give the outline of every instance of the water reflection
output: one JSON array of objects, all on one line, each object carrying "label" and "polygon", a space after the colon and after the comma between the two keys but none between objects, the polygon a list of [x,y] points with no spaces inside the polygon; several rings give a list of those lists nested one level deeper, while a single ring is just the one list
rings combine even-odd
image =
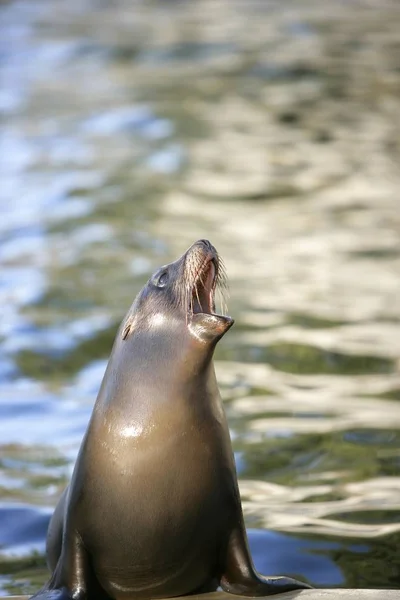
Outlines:
[{"label": "water reflection", "polygon": [[378,7],[364,2],[327,6],[306,0],[294,8],[291,3],[215,3],[212,14],[202,0],[195,3],[86,2],[71,0],[55,13],[51,1],[4,2],[0,9],[1,90],[0,291],[2,314],[0,321],[0,595],[34,590],[46,577],[43,549],[48,518],[70,474],[104,370],[118,323],[153,268],[174,259],[197,238],[210,238],[224,257],[231,284],[230,311],[237,323],[218,349],[217,371],[230,422],[251,546],[257,567],[264,572],[301,574],[317,585],[360,587],[398,587],[399,583],[400,352],[399,129],[398,9],[392,2]]}]

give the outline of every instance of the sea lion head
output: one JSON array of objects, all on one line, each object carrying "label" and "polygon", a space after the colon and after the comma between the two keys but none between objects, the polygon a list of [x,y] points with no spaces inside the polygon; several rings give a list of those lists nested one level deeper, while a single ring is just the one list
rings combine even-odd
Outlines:
[{"label": "sea lion head", "polygon": [[216,289],[223,293],[226,288],[226,277],[223,263],[214,246],[207,240],[199,240],[192,245],[179,259],[158,269],[151,277],[136,298],[122,327],[121,334],[124,340],[135,335],[135,331],[145,331],[162,336],[164,330],[169,336],[175,329],[184,338],[189,338],[202,344],[213,345],[220,339],[233,324],[234,320],[229,316],[216,313],[215,302]]}]

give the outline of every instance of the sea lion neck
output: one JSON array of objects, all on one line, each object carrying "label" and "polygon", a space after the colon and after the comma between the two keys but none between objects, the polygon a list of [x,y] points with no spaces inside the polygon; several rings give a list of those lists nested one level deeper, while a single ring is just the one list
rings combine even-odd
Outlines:
[{"label": "sea lion neck", "polygon": [[223,335],[223,331],[216,332],[217,325],[213,323],[213,333],[209,334],[209,327],[203,327],[202,318],[187,324],[184,318],[171,315],[166,319],[159,314],[154,320],[153,326],[136,330],[134,334],[127,339],[120,342],[124,345],[123,353],[131,364],[130,370],[154,369],[158,372],[163,371],[165,378],[174,377],[175,373],[171,372],[171,361],[180,373],[181,378],[185,373],[185,379],[203,371],[212,363],[214,352],[218,339]]},{"label": "sea lion neck", "polygon": [[213,364],[214,344],[205,344],[189,334],[187,327],[174,330],[169,321],[169,328],[164,331],[144,330],[139,329],[125,340],[121,336],[117,336],[97,401],[97,411],[101,413],[109,407],[123,409],[125,415],[138,410],[138,406],[144,404],[149,407],[148,398],[153,397],[152,406],[170,402],[172,396],[179,402],[190,403],[196,389],[215,386],[215,376]]}]

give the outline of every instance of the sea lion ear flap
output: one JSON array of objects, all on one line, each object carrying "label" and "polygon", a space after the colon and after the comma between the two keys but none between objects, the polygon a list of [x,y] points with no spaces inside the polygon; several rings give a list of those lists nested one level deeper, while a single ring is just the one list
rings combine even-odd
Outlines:
[{"label": "sea lion ear flap", "polygon": [[138,313],[139,308],[140,310],[140,293],[135,299],[133,303],[128,311],[122,324],[119,331],[121,336],[122,340],[126,340],[133,332],[137,324],[140,319]]},{"label": "sea lion ear flap", "polygon": [[131,314],[129,314],[126,319],[124,325],[123,323],[122,332],[122,340],[126,340],[133,330],[134,320],[134,316]]}]

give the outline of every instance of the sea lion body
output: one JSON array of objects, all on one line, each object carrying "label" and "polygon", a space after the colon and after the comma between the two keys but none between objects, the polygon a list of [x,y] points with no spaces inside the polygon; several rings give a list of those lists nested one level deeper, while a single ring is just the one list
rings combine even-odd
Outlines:
[{"label": "sea lion body", "polygon": [[221,269],[217,253],[208,241],[200,240],[177,261],[157,272],[140,293],[117,336],[90,422],[81,447],[70,486],[63,495],[50,523],[47,542],[48,562],[53,574],[49,583],[34,597],[38,599],[110,600],[172,597],[214,590],[220,585],[232,594],[263,595],[309,586],[288,578],[264,578],[256,573],[249,554],[228,427],[211,359],[216,343],[234,322],[231,318],[214,314],[214,291]]},{"label": "sea lion body", "polygon": [[[232,453],[227,451],[227,425],[221,406],[215,402],[216,381],[213,371],[209,366],[209,374],[193,378],[193,395],[201,392],[204,402],[199,406],[183,395],[176,370],[158,374],[168,386],[168,394],[162,396],[155,385],[151,407],[138,387],[137,396],[124,398],[124,390],[130,390],[124,377],[118,379],[118,405],[107,401],[107,391],[103,388],[85,438],[71,486],[72,494],[68,504],[68,513],[93,559],[93,570],[102,588],[114,599],[132,597],[132,591],[139,592],[141,597],[177,596],[202,587],[216,567],[218,554],[223,544],[223,532],[227,530],[227,520],[233,516],[232,497],[220,483],[228,477],[230,491],[234,486]],[[54,569],[58,560],[58,543],[53,549],[50,537],[47,551]],[[131,423],[127,417],[134,406],[138,419]],[[123,371],[134,377],[135,369]],[[54,527],[61,521],[57,518]]]}]

